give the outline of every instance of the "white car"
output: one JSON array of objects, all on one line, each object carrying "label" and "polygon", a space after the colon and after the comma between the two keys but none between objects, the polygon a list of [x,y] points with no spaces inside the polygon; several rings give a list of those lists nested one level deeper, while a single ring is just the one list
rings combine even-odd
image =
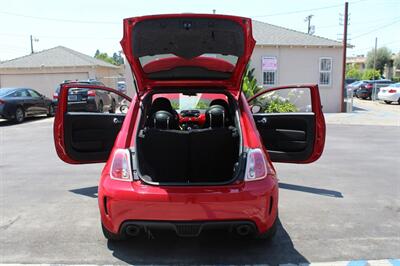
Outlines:
[{"label": "white car", "polygon": [[393,102],[398,102],[400,105],[400,81],[399,83],[395,83],[390,85],[387,87],[385,87],[381,88],[378,94],[378,99],[383,100],[385,103],[390,104]]}]

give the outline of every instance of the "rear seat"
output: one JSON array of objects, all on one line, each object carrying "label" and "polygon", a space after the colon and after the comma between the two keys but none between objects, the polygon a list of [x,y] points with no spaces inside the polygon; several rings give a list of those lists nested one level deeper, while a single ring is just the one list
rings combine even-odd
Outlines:
[{"label": "rear seat", "polygon": [[238,141],[232,129],[226,128],[212,128],[206,129],[194,130],[190,132],[190,157],[189,182],[219,182],[226,181],[228,178],[233,176],[233,166],[238,157]]},{"label": "rear seat", "polygon": [[153,182],[168,182],[173,178],[175,182],[187,182],[189,158],[188,156],[189,150],[189,136],[188,132],[176,130],[163,130],[152,128],[148,128],[141,134],[142,136],[137,143],[139,154],[139,161],[141,172],[151,177]]},{"label": "rear seat", "polygon": [[149,128],[144,131],[138,142],[139,161],[141,173],[150,176],[154,182],[177,182],[184,183],[191,182],[195,183],[204,182],[217,182],[226,181],[229,177],[233,176],[233,167],[238,157],[238,137],[233,128],[211,128],[188,131],[170,130],[164,130]]}]

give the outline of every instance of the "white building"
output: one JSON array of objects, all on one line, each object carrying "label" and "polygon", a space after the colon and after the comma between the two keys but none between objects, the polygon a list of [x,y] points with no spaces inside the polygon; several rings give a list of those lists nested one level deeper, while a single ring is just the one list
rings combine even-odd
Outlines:
[{"label": "white building", "polygon": [[342,57],[343,47],[342,43],[332,40],[300,32],[266,23],[253,20],[253,35],[256,41],[256,46],[250,61],[251,68],[255,68],[255,75],[259,84],[265,87],[272,87],[284,85],[311,83],[318,84],[320,89],[320,93],[324,112],[340,112],[341,107]]}]

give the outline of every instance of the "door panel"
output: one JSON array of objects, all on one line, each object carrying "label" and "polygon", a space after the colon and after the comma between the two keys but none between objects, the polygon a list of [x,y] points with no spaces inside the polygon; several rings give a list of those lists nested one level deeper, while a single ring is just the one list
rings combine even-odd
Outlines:
[{"label": "door panel", "polygon": [[121,128],[125,115],[122,114],[75,113],[71,112],[64,115],[64,139],[66,151],[71,159],[78,161],[97,161],[107,159],[112,148],[116,137]]},{"label": "door panel", "polygon": [[[70,163],[84,163],[103,162],[107,160],[112,149],[116,138],[122,126],[125,119],[125,114],[130,103],[131,99],[127,96],[110,88],[96,85],[79,84],[73,83],[61,85],[58,107],[54,124],[54,137],[57,154],[64,161]],[[107,100],[103,96],[107,96]],[[110,103],[112,98],[112,104]]]},{"label": "door panel", "polygon": [[305,85],[303,86],[290,86],[268,89],[260,93],[249,99],[249,103],[253,113],[253,117],[260,135],[272,161],[280,162],[303,163],[309,163],[318,159],[321,155],[324,147],[325,133],[325,124],[317,85]]}]

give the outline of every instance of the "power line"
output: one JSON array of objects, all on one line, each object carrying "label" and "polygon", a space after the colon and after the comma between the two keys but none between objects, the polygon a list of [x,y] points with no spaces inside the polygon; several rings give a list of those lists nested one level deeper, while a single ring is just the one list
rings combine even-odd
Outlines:
[{"label": "power line", "polygon": [[354,36],[352,39],[358,38],[369,34],[377,31],[387,27],[392,26],[392,25],[397,23],[400,22],[400,19],[393,21],[389,23],[376,28],[367,32],[365,32],[361,34]]},{"label": "power line", "polygon": [[121,23],[106,21],[96,21],[76,20],[63,19],[55,18],[43,17],[27,15],[9,12],[0,11],[1,14],[6,14],[6,15],[22,17],[26,18],[42,20],[53,21],[63,22],[72,23],[80,23],[99,24],[121,24]]},{"label": "power line", "polygon": [[[268,17],[277,16],[294,14],[307,12],[314,11],[322,10],[327,9],[343,6],[343,4],[335,4],[337,5],[326,6],[317,8],[307,9],[294,11],[275,13],[263,15],[259,15],[253,16],[251,17]],[[360,2],[369,1],[367,0],[361,0],[357,1],[351,2],[351,4],[355,4]]]}]

